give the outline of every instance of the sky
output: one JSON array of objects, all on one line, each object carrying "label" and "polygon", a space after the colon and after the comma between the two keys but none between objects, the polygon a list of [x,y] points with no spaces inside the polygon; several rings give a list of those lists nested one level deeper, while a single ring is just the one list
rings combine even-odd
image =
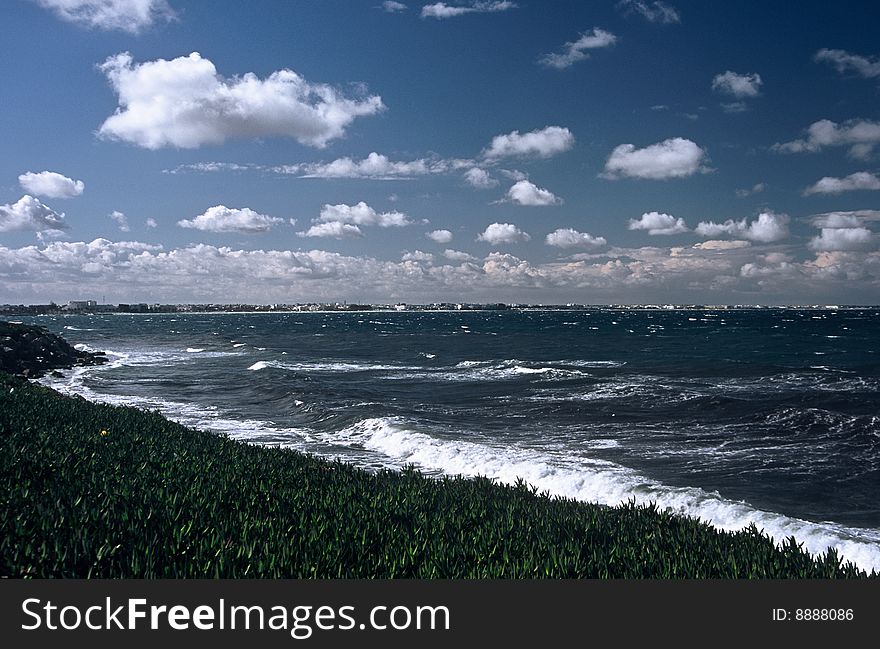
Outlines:
[{"label": "sky", "polygon": [[450,0],[446,2],[361,0],[10,0],[1,4],[0,78],[3,82],[0,159],[0,305],[92,299],[109,303],[492,302],[543,304],[875,304],[880,302],[880,70],[880,2],[707,2],[699,0]]}]

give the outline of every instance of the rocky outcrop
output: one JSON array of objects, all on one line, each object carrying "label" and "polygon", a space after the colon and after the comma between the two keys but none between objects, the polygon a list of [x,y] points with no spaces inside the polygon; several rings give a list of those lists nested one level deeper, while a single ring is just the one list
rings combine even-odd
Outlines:
[{"label": "rocky outcrop", "polygon": [[36,378],[54,370],[79,366],[100,364],[108,361],[102,352],[93,353],[77,350],[62,338],[38,326],[4,322],[0,322],[0,371],[29,378]]}]

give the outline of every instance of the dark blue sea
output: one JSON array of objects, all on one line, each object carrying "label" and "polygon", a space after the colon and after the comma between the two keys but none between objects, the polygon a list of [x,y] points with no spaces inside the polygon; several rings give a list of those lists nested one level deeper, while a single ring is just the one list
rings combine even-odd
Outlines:
[{"label": "dark blue sea", "polygon": [[815,554],[831,546],[865,569],[880,569],[880,309],[628,310],[607,308],[584,311],[531,310],[451,312],[246,313],[46,316],[29,318],[76,343],[109,353],[109,365],[66,371],[63,379],[42,379],[59,390],[96,400],[154,409],[185,424],[256,443],[291,447],[373,469],[414,465],[426,473],[491,477],[506,483],[521,477],[544,492],[608,504],[634,499],[702,518],[721,529],[739,529],[753,522],[780,542],[792,534]]}]

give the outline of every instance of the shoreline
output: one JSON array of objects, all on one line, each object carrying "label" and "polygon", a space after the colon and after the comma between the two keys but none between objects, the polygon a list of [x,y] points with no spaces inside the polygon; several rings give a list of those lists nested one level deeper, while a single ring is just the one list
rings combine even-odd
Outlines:
[{"label": "shoreline", "polygon": [[[0,422],[4,443],[3,483],[17,532],[11,538],[6,520],[2,572],[8,576],[121,577],[263,577],[472,578],[819,578],[868,576],[852,564],[840,562],[835,551],[813,557],[790,539],[778,545],[755,528],[726,533],[698,520],[632,502],[612,507],[541,494],[524,483],[509,487],[485,478],[427,477],[414,470],[370,472],[289,449],[258,446],[179,425],[156,413],[125,406],[112,406],[63,395],[40,385],[0,374]],[[253,556],[259,547],[271,547],[282,559],[259,561]],[[43,503],[27,502],[28,493],[43,495]],[[8,458],[25,458],[31,473]],[[65,539],[83,550],[73,557]],[[35,532],[41,543],[27,538],[26,529]],[[59,532],[57,516],[61,515],[67,529]]]}]

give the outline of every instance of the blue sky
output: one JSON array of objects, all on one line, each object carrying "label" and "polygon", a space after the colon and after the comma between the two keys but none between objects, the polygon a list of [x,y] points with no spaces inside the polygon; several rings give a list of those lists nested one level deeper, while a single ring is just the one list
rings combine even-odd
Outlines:
[{"label": "blue sky", "polygon": [[692,2],[684,0],[384,2],[360,1],[11,0],[0,7],[5,34],[0,65],[4,88],[0,159],[0,304],[106,298],[108,302],[491,301],[542,303],[876,303],[880,285],[880,115],[880,55],[871,25],[880,25],[878,3]]}]

